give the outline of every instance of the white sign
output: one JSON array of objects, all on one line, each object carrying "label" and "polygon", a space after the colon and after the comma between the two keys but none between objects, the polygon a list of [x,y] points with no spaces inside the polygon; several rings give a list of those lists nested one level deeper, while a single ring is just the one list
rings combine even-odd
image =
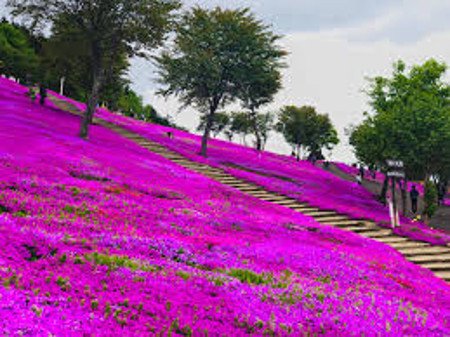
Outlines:
[{"label": "white sign", "polygon": [[387,165],[391,168],[404,168],[404,164],[403,161],[399,160],[387,160]]},{"label": "white sign", "polygon": [[387,173],[387,176],[390,177],[401,178],[405,178],[405,174],[404,172],[396,171],[391,171]]}]

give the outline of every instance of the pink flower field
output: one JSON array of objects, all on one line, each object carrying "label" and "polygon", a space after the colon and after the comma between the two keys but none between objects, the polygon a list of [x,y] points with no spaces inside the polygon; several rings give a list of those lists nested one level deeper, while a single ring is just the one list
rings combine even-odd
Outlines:
[{"label": "pink flower field", "polygon": [[[356,219],[365,219],[374,221],[383,227],[390,227],[390,220],[388,207],[384,206],[377,201],[375,196],[355,182],[346,181],[306,161],[297,162],[294,158],[266,152],[259,153],[253,149],[224,141],[214,139],[210,140],[207,160],[199,155],[201,140],[199,136],[175,129],[157,125],[146,123],[113,113],[105,109],[98,109],[96,116],[103,119],[117,124],[183,155],[192,160],[221,168],[235,176],[262,186],[268,190],[288,196],[322,209],[336,211]],[[406,218],[401,218],[402,227],[394,229],[396,233],[437,245],[444,245],[450,242],[450,235],[445,232],[431,228],[420,222],[416,222]],[[65,99],[83,111],[86,105],[55,94],[55,96]],[[167,132],[173,132],[174,139],[167,138]],[[344,169],[349,167],[343,164]]]},{"label": "pink flower field", "polygon": [[[314,220],[286,208],[261,201],[188,170],[152,153],[100,126],[92,126],[89,142],[78,139],[79,118],[50,106],[42,107],[25,96],[26,89],[8,80],[0,78],[0,295],[0,330],[4,336],[312,336],[450,336],[450,287],[430,272],[407,261],[390,247],[348,232],[318,224]],[[266,153],[258,163],[254,158],[241,158],[245,149],[212,141],[210,163],[243,175],[251,169],[259,172],[254,176],[272,179],[267,185],[283,189],[295,183],[285,179],[291,174],[297,187],[314,190],[305,197],[310,201],[332,200],[334,191],[345,184],[326,187],[333,179],[329,174],[303,163],[288,171],[292,164],[287,158]],[[124,123],[152,139],[164,141],[164,128],[136,122],[102,111],[98,116]],[[199,160],[192,148],[198,138],[179,132],[170,147]],[[353,201],[342,197],[335,200],[339,206]],[[362,191],[351,184],[357,198]],[[307,178],[315,174],[316,182]]]}]

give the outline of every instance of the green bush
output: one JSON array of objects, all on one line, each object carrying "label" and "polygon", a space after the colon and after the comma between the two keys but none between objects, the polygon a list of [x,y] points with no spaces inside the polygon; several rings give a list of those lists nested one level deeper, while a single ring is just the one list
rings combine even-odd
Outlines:
[{"label": "green bush", "polygon": [[428,217],[430,218],[434,215],[436,211],[438,206],[437,201],[438,201],[437,190],[436,186],[431,181],[427,181],[425,185],[424,204],[424,209],[423,214]]}]

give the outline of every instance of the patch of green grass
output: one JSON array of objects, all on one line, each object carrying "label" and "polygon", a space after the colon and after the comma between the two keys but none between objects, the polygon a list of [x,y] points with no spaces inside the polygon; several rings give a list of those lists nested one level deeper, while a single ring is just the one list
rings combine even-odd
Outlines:
[{"label": "patch of green grass", "polygon": [[94,263],[98,265],[108,266],[110,270],[115,270],[121,267],[129,269],[133,271],[137,271],[137,270],[149,272],[155,272],[163,269],[159,266],[155,266],[146,264],[143,262],[138,260],[132,259],[126,256],[110,255],[104,254],[95,253],[85,255],[85,259]]},{"label": "patch of green grass", "polygon": [[238,279],[243,283],[258,285],[265,284],[271,284],[273,281],[273,276],[270,274],[265,273],[259,274],[247,269],[231,269],[226,273],[230,276]]},{"label": "patch of green grass", "polygon": [[180,277],[184,280],[185,280],[185,281],[190,279],[191,277],[192,276],[188,273],[183,271],[178,271],[177,270],[176,275]]},{"label": "patch of green grass", "polygon": [[27,211],[23,210],[19,210],[18,212],[14,213],[14,216],[19,217],[24,217],[28,216],[28,215]]},{"label": "patch of green grass", "polygon": [[66,291],[70,290],[71,287],[70,282],[68,277],[66,278],[59,276],[56,281],[56,284],[60,287],[62,291]]},{"label": "patch of green grass", "polygon": [[75,215],[81,217],[85,217],[91,214],[92,212],[87,206],[87,205],[83,203],[84,204],[80,207],[77,207],[69,204],[63,207],[63,211],[68,214]]}]

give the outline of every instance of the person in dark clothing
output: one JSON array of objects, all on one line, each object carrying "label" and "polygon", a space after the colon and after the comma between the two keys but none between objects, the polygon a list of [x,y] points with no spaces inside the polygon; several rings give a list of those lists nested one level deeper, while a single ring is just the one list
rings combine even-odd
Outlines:
[{"label": "person in dark clothing", "polygon": [[359,173],[361,177],[361,179],[363,179],[365,174],[365,171],[363,166],[361,164],[359,168]]},{"label": "person in dark clothing", "polygon": [[419,193],[417,190],[415,185],[413,185],[411,191],[410,190],[411,208],[412,211],[415,215],[417,212],[417,208]]},{"label": "person in dark clothing", "polygon": [[44,105],[45,104],[45,100],[47,96],[47,90],[43,84],[40,84],[39,89],[40,101],[40,105]]}]

